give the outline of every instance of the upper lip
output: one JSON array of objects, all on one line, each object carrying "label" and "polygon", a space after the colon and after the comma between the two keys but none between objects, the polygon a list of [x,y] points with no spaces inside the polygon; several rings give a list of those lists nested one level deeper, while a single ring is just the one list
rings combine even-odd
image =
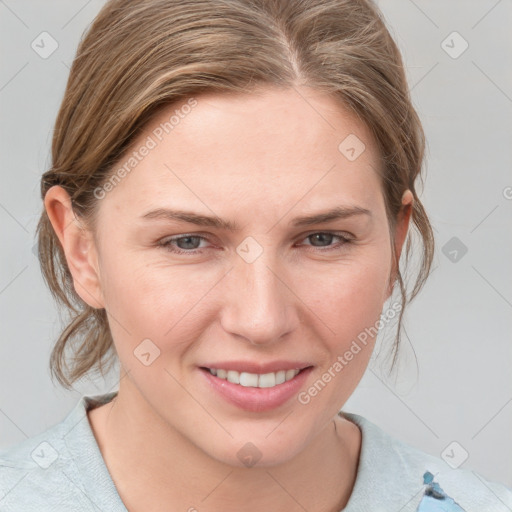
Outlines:
[{"label": "upper lip", "polygon": [[279,360],[266,363],[260,363],[253,361],[223,361],[201,365],[202,368],[216,369],[233,370],[239,372],[244,372],[256,374],[260,374],[273,373],[282,370],[298,369],[301,370],[313,365],[304,362],[284,360]]}]

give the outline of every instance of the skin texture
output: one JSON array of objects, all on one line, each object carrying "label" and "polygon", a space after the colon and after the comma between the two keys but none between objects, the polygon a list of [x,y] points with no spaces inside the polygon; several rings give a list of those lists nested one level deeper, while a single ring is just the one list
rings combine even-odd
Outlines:
[{"label": "skin texture", "polygon": [[[209,388],[199,367],[213,361],[240,360],[264,363],[277,360],[303,361],[314,366],[303,390],[319,379],[364,329],[376,324],[391,290],[391,242],[400,252],[408,227],[413,195],[407,190],[392,241],[378,173],[380,159],[368,129],[330,97],[306,87],[291,89],[263,89],[257,93],[233,95],[206,94],[197,96],[197,105],[159,142],[152,132],[180,106],[165,107],[138,138],[129,153],[152,137],[159,143],[99,202],[97,231],[93,234],[73,215],[67,193],[57,185],[46,194],[45,207],[66,254],[77,292],[90,306],[105,308],[122,369],[117,399],[89,412],[89,421],[120,496],[130,511],[190,510],[207,511],[304,510],[312,512],[340,510],[348,501],[356,476],[361,438],[359,428],[337,413],[355,389],[366,368],[375,340],[371,340],[307,405],[300,404],[295,396],[279,408],[263,412],[247,412],[229,403]],[[179,208],[240,223],[239,232],[160,219],[140,219],[143,214],[156,208]],[[294,217],[324,211],[336,206],[359,206],[371,213],[297,228],[290,225]],[[349,134],[355,134],[367,148],[352,162],[337,148]],[[161,352],[147,367],[133,354],[143,339],[150,339]],[[249,264],[236,251],[248,236],[256,240],[263,252]],[[236,454],[249,441],[262,453],[258,463],[247,469]],[[205,236],[172,243],[174,248],[201,254],[175,254],[157,242],[176,235]],[[336,232],[349,233],[353,241],[341,245]]]}]

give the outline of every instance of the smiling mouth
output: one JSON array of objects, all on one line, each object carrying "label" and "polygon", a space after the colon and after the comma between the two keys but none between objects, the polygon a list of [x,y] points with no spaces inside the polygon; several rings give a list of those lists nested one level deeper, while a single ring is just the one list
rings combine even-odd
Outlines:
[{"label": "smiling mouth", "polygon": [[212,375],[218,378],[244,387],[261,388],[272,388],[289,381],[295,378],[301,372],[309,368],[281,370],[263,374],[244,372],[240,372],[233,370],[227,370],[219,368],[209,368],[203,367],[202,370],[207,371]]}]

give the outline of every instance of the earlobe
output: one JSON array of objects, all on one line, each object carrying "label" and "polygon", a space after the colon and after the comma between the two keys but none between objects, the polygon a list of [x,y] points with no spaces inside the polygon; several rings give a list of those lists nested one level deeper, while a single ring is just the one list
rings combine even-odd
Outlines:
[{"label": "earlobe", "polygon": [[104,300],[101,291],[97,253],[96,247],[91,232],[87,230],[73,210],[70,197],[66,191],[60,186],[53,186],[47,192],[44,201],[45,208],[50,221],[63,249],[69,269],[72,275],[75,291],[88,305],[96,309],[104,308]]}]

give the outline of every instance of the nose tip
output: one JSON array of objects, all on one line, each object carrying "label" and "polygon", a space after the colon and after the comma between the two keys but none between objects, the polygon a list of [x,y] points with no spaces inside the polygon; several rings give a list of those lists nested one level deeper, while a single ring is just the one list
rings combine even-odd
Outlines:
[{"label": "nose tip", "polygon": [[252,263],[242,262],[239,268],[232,274],[229,290],[226,294],[222,315],[222,324],[225,330],[233,335],[243,338],[254,345],[261,345],[274,343],[296,327],[298,321],[297,317],[293,312],[293,306],[290,302],[292,295],[288,290],[282,279],[261,257]]}]

